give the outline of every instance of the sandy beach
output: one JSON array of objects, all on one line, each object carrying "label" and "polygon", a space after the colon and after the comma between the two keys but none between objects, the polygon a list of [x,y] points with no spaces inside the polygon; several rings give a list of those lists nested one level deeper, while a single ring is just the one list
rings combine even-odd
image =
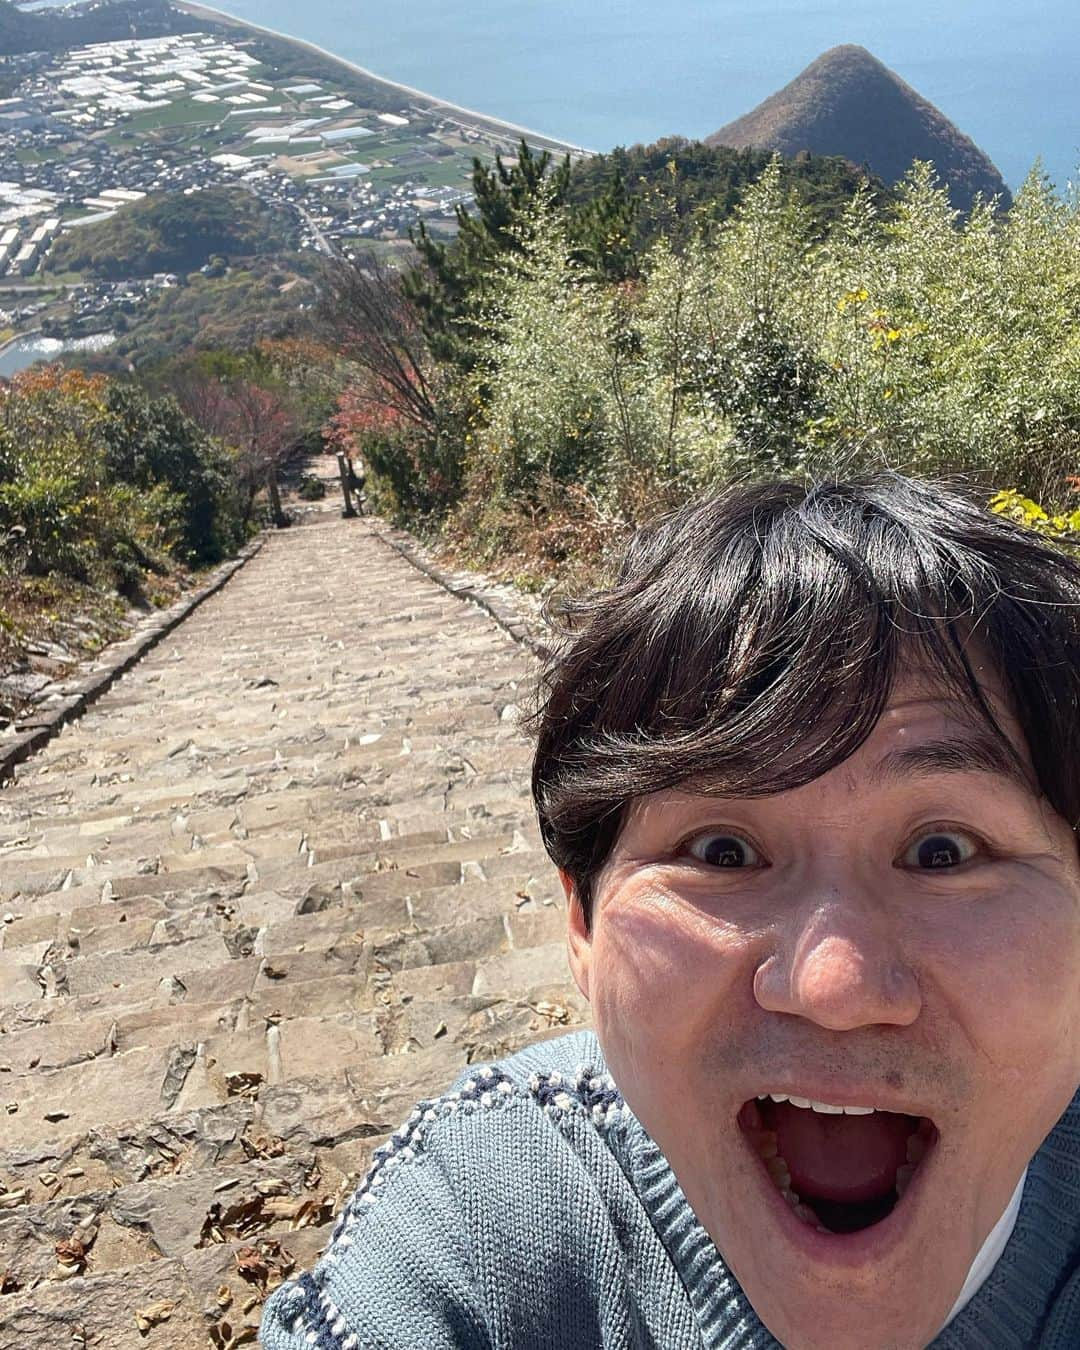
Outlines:
[{"label": "sandy beach", "polygon": [[421,100],[433,110],[439,110],[483,127],[510,134],[515,139],[524,138],[534,145],[580,156],[592,156],[595,151],[442,99],[416,88],[389,79],[344,58],[327,49],[285,32],[239,19],[217,8],[188,0],[174,0],[175,7],[195,17],[275,38],[312,53],[343,68],[407,97]]}]

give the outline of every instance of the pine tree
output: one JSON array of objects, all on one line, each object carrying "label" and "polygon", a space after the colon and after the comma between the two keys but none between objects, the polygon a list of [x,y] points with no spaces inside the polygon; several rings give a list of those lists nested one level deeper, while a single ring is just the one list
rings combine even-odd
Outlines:
[{"label": "pine tree", "polygon": [[514,227],[535,201],[540,184],[547,180],[553,201],[560,206],[565,202],[570,174],[569,157],[553,169],[551,153],[545,150],[535,155],[523,139],[514,162],[508,164],[498,155],[493,168],[476,158],[473,162],[473,208],[456,207],[458,234],[450,244],[434,239],[422,221],[410,237],[422,260],[404,276],[402,290],[417,312],[433,357],[438,361],[469,371],[476,359],[462,323],[492,274],[494,261],[503,253],[518,250]]}]

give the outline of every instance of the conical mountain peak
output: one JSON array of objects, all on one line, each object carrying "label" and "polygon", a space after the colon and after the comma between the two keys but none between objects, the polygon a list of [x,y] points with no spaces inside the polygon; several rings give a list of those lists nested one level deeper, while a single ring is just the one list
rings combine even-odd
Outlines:
[{"label": "conical mountain peak", "polygon": [[852,43],[829,48],[791,82],[750,112],[707,138],[707,144],[776,150],[789,157],[804,151],[824,155],[837,155],[868,168],[890,183],[902,177],[915,159],[932,161],[958,208],[969,209],[977,192],[988,198],[999,194],[1007,204],[1011,196],[996,167],[979,147],[935,107],[867,49]]}]

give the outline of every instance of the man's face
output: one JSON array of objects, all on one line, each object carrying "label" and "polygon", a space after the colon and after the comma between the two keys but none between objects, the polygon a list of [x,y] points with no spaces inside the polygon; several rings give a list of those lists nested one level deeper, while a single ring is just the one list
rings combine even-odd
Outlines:
[{"label": "man's face", "polygon": [[[950,695],[911,678],[899,684],[871,738],[843,764],[805,787],[758,799],[723,799],[672,790],[637,800],[595,889],[591,935],[572,905],[570,962],[591,1007],[607,1062],[628,1103],[667,1157],[689,1201],[767,1327],[790,1350],[910,1350],[927,1345],[945,1321],[983,1241],[1003,1212],[1024,1169],[1080,1083],[1080,872],[1075,834],[1021,774],[994,765],[994,745]],[[1019,731],[990,679],[986,690],[1006,731],[1027,760]]]}]

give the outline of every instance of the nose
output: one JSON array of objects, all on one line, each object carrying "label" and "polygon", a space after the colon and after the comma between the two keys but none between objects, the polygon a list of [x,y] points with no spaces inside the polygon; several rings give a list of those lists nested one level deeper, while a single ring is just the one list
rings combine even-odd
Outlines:
[{"label": "nose", "polygon": [[867,910],[839,902],[819,905],[778,935],[777,945],[754,970],[754,994],[759,1007],[802,1017],[830,1030],[848,1030],[875,1025],[911,1025],[921,1012],[921,994],[917,977],[888,926]]}]

